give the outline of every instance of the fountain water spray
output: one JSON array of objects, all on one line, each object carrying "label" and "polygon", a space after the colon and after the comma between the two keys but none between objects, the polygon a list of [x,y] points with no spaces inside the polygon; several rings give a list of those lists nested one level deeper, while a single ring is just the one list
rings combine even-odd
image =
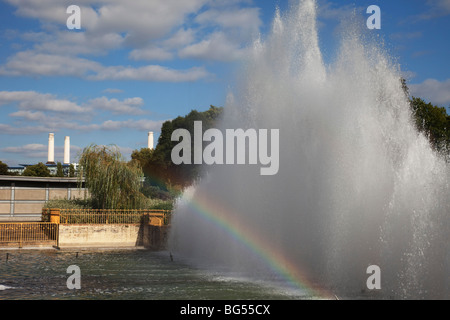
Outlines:
[{"label": "fountain water spray", "polygon": [[334,61],[329,66],[324,63],[319,45],[316,23],[316,3],[312,0],[303,0],[293,5],[286,14],[276,13],[268,39],[256,41],[235,89],[227,101],[222,128],[280,129],[279,173],[273,176],[261,176],[257,168],[246,165],[227,165],[210,168],[208,176],[184,195],[174,214],[170,243],[172,252],[209,267],[219,266],[260,279],[284,279],[303,288],[306,295],[320,296],[323,292],[334,293],[341,297],[357,297],[366,290],[367,268],[372,265],[380,266],[381,274],[381,289],[375,290],[379,298],[448,298],[450,294],[449,170],[445,161],[432,150],[426,137],[418,132],[414,126],[407,98],[401,86],[399,69],[376,42],[365,40],[355,24],[351,24],[342,39]]}]

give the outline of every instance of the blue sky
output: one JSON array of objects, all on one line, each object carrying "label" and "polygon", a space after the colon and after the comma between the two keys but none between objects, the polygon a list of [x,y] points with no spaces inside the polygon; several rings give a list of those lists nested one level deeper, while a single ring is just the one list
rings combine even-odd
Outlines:
[{"label": "blue sky", "polygon": [[[277,5],[283,11],[289,7],[289,0],[136,0],[130,1],[108,0],[0,0],[0,160],[11,166],[21,163],[46,162],[48,132],[55,132],[55,161],[63,161],[64,136],[71,136],[71,160],[76,160],[77,153],[90,144],[117,144],[128,159],[132,150],[146,147],[147,131],[154,131],[156,143],[162,122],[189,113],[193,108],[202,111],[208,109],[209,105],[223,106],[236,72],[248,48],[256,37],[265,35],[270,27]],[[440,106],[450,107],[450,41],[450,0],[365,0],[351,1],[317,0],[320,43],[325,58],[332,61],[338,40],[338,25],[354,11],[364,24],[369,15],[365,12],[368,6],[375,4],[381,8],[381,30],[371,30],[383,40],[388,51],[399,63],[413,94]],[[69,16],[66,12],[68,5],[78,5],[81,9],[81,30],[69,30],[65,24]]]}]

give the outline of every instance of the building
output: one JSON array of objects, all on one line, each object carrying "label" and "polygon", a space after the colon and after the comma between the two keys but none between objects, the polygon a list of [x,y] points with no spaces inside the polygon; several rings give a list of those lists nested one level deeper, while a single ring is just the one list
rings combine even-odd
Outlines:
[{"label": "building", "polygon": [[29,221],[31,220],[40,221],[42,209],[46,202],[50,200],[67,199],[85,199],[85,192],[84,188],[78,188],[78,182],[77,178],[37,177],[9,176],[0,176],[0,221]]},{"label": "building", "polygon": [[[55,163],[54,142],[54,133],[49,133],[48,144],[48,158],[45,164],[49,170],[51,175],[56,175],[57,171],[57,163]],[[66,135],[64,143],[64,157],[62,165],[63,169],[64,176],[68,177],[70,170],[70,166],[73,165],[75,170],[75,176],[78,168],[78,163],[70,163],[70,137]],[[8,167],[8,172],[17,175],[22,175],[26,168],[34,164],[19,164],[19,166]]]},{"label": "building", "polygon": [[[78,163],[70,163],[70,137],[65,135],[64,148],[64,158],[62,164],[64,175],[65,177],[69,177],[70,166],[73,165],[75,172],[76,177],[78,170]],[[54,176],[57,172],[57,163],[55,162],[54,143],[54,133],[49,133],[48,142],[48,156],[47,161],[45,164],[50,171],[50,174]],[[32,166],[34,164],[19,164],[19,166],[8,167],[8,172],[15,175],[22,175],[25,170],[28,166]],[[148,142],[147,147],[150,149],[154,149],[154,132],[148,132]]]},{"label": "building", "polygon": [[[19,164],[19,166],[16,166],[8,167],[8,172],[15,175],[22,175],[26,168],[33,165],[34,164]],[[70,167],[70,165],[73,165],[75,170],[75,176],[76,176],[78,165],[77,163],[73,163],[71,164],[62,164],[63,172],[65,177],[69,177]],[[45,164],[49,170],[51,175],[56,175],[57,171],[57,164],[47,164],[49,163]]]}]

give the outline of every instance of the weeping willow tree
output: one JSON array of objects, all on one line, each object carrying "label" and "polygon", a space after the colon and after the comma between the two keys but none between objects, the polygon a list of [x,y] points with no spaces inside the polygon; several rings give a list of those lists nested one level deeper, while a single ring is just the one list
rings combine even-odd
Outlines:
[{"label": "weeping willow tree", "polygon": [[80,173],[78,176],[78,185],[81,186],[84,177],[84,187],[89,191],[93,205],[99,209],[140,209],[145,202],[145,198],[140,191],[143,174],[139,161],[126,162],[123,158],[117,146],[106,146],[90,145],[84,149],[79,161],[80,169]]}]

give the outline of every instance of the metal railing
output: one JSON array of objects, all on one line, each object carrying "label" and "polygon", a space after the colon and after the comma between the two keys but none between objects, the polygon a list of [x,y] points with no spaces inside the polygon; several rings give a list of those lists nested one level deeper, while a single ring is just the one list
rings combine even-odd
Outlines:
[{"label": "metal railing", "polygon": [[17,246],[20,248],[26,245],[56,245],[58,238],[58,224],[47,222],[31,222],[25,223],[12,222],[8,223],[0,223],[0,246]]},{"label": "metal railing", "polygon": [[50,216],[55,214],[55,211],[59,213],[59,223],[64,224],[139,224],[147,222],[156,225],[169,225],[170,223],[171,211],[165,210],[126,210],[104,209],[50,209],[44,208],[42,212],[42,221],[50,221]]}]

